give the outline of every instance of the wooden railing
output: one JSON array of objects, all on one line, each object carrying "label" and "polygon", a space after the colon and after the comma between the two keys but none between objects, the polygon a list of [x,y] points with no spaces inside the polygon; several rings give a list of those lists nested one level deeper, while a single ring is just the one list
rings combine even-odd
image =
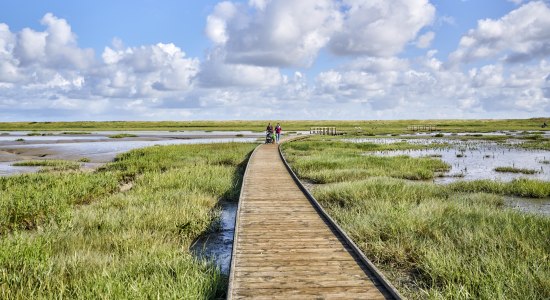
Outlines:
[{"label": "wooden railing", "polygon": [[310,134],[327,135],[338,135],[338,133],[336,129],[336,127],[311,127],[310,132]]}]

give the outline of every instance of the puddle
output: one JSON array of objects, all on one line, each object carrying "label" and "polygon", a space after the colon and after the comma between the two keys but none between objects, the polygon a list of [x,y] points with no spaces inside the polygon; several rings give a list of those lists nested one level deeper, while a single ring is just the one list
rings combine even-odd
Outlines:
[{"label": "puddle", "polygon": [[505,206],[509,207],[513,209],[528,213],[540,214],[550,218],[550,198],[537,199],[529,198],[525,198],[510,196],[503,196],[504,200]]},{"label": "puddle", "polygon": [[37,172],[40,168],[38,167],[13,167],[12,164],[14,162],[0,162],[0,176],[5,176],[21,174]]},{"label": "puddle", "polygon": [[233,242],[234,235],[235,221],[238,203],[224,201],[220,203],[222,210],[220,220],[220,226],[219,231],[207,234],[199,238],[191,247],[191,251],[197,256],[214,262],[221,270],[222,274],[229,275]]}]

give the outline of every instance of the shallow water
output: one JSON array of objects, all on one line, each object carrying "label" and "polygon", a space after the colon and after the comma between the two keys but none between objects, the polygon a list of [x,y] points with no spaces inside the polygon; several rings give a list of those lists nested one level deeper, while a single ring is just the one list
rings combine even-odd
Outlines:
[{"label": "shallow water", "polygon": [[12,166],[13,162],[0,162],[0,176],[4,176],[21,174],[37,172],[40,168],[38,167],[16,167]]},{"label": "shallow water", "polygon": [[524,212],[531,213],[540,214],[545,216],[550,217],[550,198],[537,199],[517,197],[511,196],[505,196],[504,199],[505,206]]},{"label": "shallow water", "polygon": [[238,204],[233,202],[224,202],[226,201],[220,203],[221,207],[220,226],[219,230],[202,236],[192,245],[191,250],[197,256],[214,262],[221,270],[222,274],[229,275],[233,243],[235,223],[236,215]]},{"label": "shallow water", "polygon": [[[485,179],[505,181],[510,181],[516,178],[526,178],[550,181],[550,165],[542,162],[550,160],[550,151],[540,150],[530,150],[508,146],[489,141],[478,140],[474,141],[467,141],[443,139],[410,139],[388,138],[377,139],[371,138],[349,140],[349,142],[365,142],[383,144],[390,144],[404,141],[409,143],[426,145],[433,144],[448,144],[439,149],[368,152],[363,155],[376,155],[389,156],[406,155],[412,157],[432,157],[441,159],[451,166],[451,170],[433,179],[433,182],[443,184],[463,180],[474,180]],[[536,199],[506,196],[505,201],[506,206],[520,211],[550,216],[550,199]],[[503,173],[494,171],[494,168],[504,166],[537,170],[536,174]]]},{"label": "shallow water", "polygon": [[120,139],[104,141],[91,142],[87,141],[81,142],[62,142],[57,143],[10,145],[0,146],[0,176],[4,176],[24,173],[35,172],[37,168],[12,167],[13,162],[30,159],[25,156],[18,156],[8,153],[2,153],[1,150],[14,151],[30,151],[50,153],[43,159],[54,159],[77,160],[81,158],[88,158],[93,163],[104,163],[112,161],[117,155],[134,149],[157,145],[197,144],[240,142],[255,142],[257,138],[240,138],[232,137],[230,138],[211,138],[189,139],[174,139],[143,141],[145,140],[134,140]]},{"label": "shallow water", "polygon": [[[364,155],[374,155],[391,156],[406,155],[412,157],[430,157],[439,158],[451,166],[452,170],[433,180],[438,183],[447,183],[459,180],[493,179],[505,181],[510,181],[516,178],[529,178],[550,181],[550,165],[541,162],[550,160],[550,151],[540,150],[531,150],[507,146],[489,141],[468,141],[441,139],[401,139],[391,138],[375,139],[370,139],[357,139],[352,142],[365,142],[381,144],[390,144],[405,141],[409,143],[426,145],[433,144],[447,144],[448,146],[436,149],[384,151],[378,152],[368,152]],[[494,171],[494,168],[505,166],[537,170],[537,173],[530,175],[514,173],[503,173]]]}]

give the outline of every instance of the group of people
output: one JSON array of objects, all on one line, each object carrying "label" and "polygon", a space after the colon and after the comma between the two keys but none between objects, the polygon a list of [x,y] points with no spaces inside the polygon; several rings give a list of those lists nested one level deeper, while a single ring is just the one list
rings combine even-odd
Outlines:
[{"label": "group of people", "polygon": [[282,128],[278,122],[274,129],[270,122],[268,125],[266,129],[267,134],[266,137],[266,143],[277,143],[277,145],[280,141],[280,137],[282,132]]}]

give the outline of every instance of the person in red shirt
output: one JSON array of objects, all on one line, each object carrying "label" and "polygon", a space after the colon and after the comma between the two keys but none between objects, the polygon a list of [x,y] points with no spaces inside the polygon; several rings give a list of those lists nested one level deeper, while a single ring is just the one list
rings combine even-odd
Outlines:
[{"label": "person in red shirt", "polygon": [[280,136],[282,132],[282,129],[279,123],[278,122],[275,128],[276,138],[276,143],[278,144],[280,141]]}]

